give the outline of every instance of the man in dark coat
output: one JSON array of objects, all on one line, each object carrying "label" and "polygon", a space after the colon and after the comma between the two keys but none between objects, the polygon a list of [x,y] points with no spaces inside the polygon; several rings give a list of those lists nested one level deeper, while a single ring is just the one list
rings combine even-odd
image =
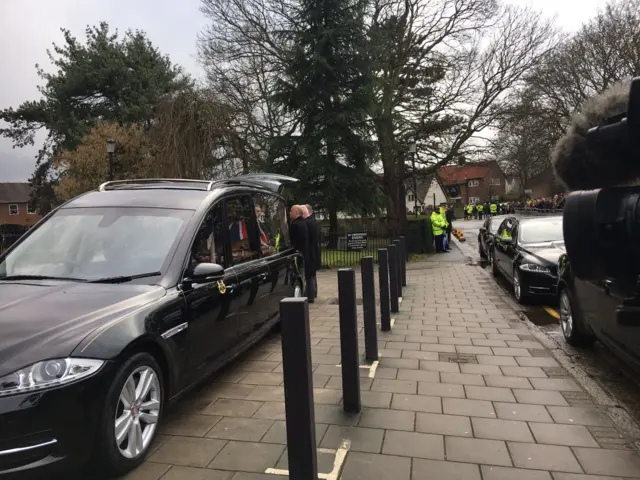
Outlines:
[{"label": "man in dark coat", "polygon": [[[302,257],[303,261],[303,265],[297,265],[300,270],[304,267],[305,276],[306,278],[307,266],[312,264],[309,251],[309,237],[308,224],[304,218],[305,210],[301,205],[293,205],[290,210],[290,216],[291,220],[290,229],[290,234],[292,245],[298,250]],[[313,301],[310,298],[309,301]]]},{"label": "man in dark coat", "polygon": [[445,215],[448,223],[446,232],[447,238],[447,250],[451,250],[451,241],[452,229],[453,221],[456,219],[454,209],[450,206],[445,206],[446,210]]},{"label": "man in dark coat", "polygon": [[311,206],[307,204],[304,206],[306,209],[306,214],[305,221],[308,227],[309,243],[309,250],[311,261],[313,264],[312,268],[305,269],[305,274],[307,286],[307,296],[312,303],[317,296],[317,280],[316,273],[321,265],[321,257],[319,231],[317,222]]}]

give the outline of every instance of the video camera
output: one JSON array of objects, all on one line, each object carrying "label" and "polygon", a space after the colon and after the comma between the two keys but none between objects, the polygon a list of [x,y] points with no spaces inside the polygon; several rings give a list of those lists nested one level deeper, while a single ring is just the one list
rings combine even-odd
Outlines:
[{"label": "video camera", "polygon": [[[621,278],[635,278],[640,274],[640,184],[636,186],[619,186],[572,192],[566,200],[563,217],[565,243],[573,274],[583,280],[598,280],[606,277]],[[631,82],[627,112],[607,119],[603,124],[589,129],[586,136],[586,147],[590,156],[604,168],[619,169],[623,176],[640,171],[640,76]],[[632,184],[640,175],[620,179],[620,184]]]}]

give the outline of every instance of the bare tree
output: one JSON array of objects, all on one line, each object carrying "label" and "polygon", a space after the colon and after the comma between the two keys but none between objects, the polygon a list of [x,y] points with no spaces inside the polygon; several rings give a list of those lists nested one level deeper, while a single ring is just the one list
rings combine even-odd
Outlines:
[{"label": "bare tree", "polygon": [[462,126],[453,135],[449,135],[442,139],[440,151],[431,151],[431,156],[437,160],[431,164],[431,168],[437,168],[465,152],[464,148],[470,140],[484,130],[495,126],[510,104],[510,94],[525,85],[526,75],[541,64],[546,55],[557,45],[558,37],[552,22],[533,10],[509,5],[503,8],[495,24],[490,29],[490,36],[484,49],[479,42],[467,52],[469,61],[456,63],[464,70],[457,76],[463,79],[458,89],[460,94],[451,107],[455,113],[464,119]]},{"label": "bare tree", "polygon": [[374,99],[371,115],[383,172],[383,187],[388,200],[387,213],[388,223],[392,236],[405,228],[406,212],[403,177],[404,173],[405,141],[410,138],[417,139],[417,135],[437,128],[447,130],[460,120],[447,115],[445,102],[435,94],[447,71],[448,64],[447,49],[455,50],[475,32],[483,28],[494,14],[496,6],[495,0],[440,0],[436,1],[418,0],[373,0],[370,22],[370,53],[373,65],[373,71],[377,73],[374,83]]},{"label": "bare tree", "polygon": [[[388,198],[387,213],[392,234],[402,230],[405,220],[404,187],[406,144],[415,141],[419,144],[416,160],[425,174],[453,161],[472,154],[479,148],[478,133],[494,124],[505,104],[508,92],[519,87],[523,79],[553,47],[556,40],[554,26],[530,9],[499,5],[498,0],[371,0],[368,18],[369,46],[364,55],[369,55],[375,75],[373,84],[369,128],[377,146],[376,157],[382,165],[384,190]],[[232,106],[234,113],[234,127],[246,141],[246,161],[243,166],[249,169],[261,165],[275,139],[292,135],[296,128],[295,114],[289,117],[272,101],[273,85],[281,75],[296,23],[299,0],[202,0],[202,10],[212,23],[200,36],[200,58],[206,69],[209,83],[224,104]]]},{"label": "bare tree", "polygon": [[592,19],[583,25],[581,29],[548,55],[543,63],[529,76],[529,85],[537,90],[537,95],[542,99],[558,131],[563,131],[573,113],[589,98],[606,90],[618,82],[640,74],[640,0],[614,0]]},{"label": "bare tree", "polygon": [[518,92],[509,108],[502,115],[499,124],[499,132],[497,136],[491,143],[493,155],[505,174],[516,179],[522,197],[529,187],[531,180],[551,167],[550,153],[557,137],[554,133],[553,126],[539,98],[537,98],[534,90],[529,89]]},{"label": "bare tree", "polygon": [[505,172],[515,177],[523,190],[527,188],[532,177],[551,167],[550,156],[552,147],[564,132],[572,115],[589,98],[604,91],[621,81],[640,74],[640,0],[614,0],[573,35],[563,38],[559,46],[544,56],[543,61],[526,75],[526,88],[509,98],[498,123],[499,133],[492,143],[493,154]]},{"label": "bare tree", "polygon": [[375,71],[380,72],[376,85],[376,100],[372,114],[384,175],[384,187],[389,200],[388,214],[392,232],[403,229],[402,221],[406,221],[402,178],[406,175],[403,154],[407,142],[417,140],[419,145],[417,158],[424,174],[429,173],[446,164],[468,155],[475,149],[473,140],[479,132],[495,124],[510,91],[523,83],[525,74],[532,70],[555,45],[556,32],[551,22],[530,9],[498,5],[494,0],[378,0],[374,5],[371,28]]},{"label": "bare tree", "polygon": [[199,36],[199,58],[205,69],[208,85],[221,102],[233,108],[235,112],[233,126],[244,142],[240,157],[243,170],[258,169],[264,166],[274,139],[291,134],[295,127],[294,119],[286,114],[273,98],[275,82],[283,73],[287,42],[294,24],[293,19],[298,3],[278,0],[203,0],[201,10],[212,23]]}]

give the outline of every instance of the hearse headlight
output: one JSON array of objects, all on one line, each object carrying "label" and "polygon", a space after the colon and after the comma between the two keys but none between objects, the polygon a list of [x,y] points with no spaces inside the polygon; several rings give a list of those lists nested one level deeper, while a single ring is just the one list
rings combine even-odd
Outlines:
[{"label": "hearse headlight", "polygon": [[520,269],[524,270],[525,271],[543,274],[551,275],[551,271],[550,268],[545,267],[535,264],[530,263],[527,263],[520,265]]},{"label": "hearse headlight", "polygon": [[17,394],[33,392],[77,381],[92,375],[103,367],[104,361],[95,359],[73,358],[66,358],[41,361],[0,378],[0,397]]}]

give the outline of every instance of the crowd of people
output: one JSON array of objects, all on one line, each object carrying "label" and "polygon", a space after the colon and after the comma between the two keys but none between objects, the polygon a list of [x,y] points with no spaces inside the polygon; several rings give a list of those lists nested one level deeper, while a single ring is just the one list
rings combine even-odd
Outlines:
[{"label": "crowd of people", "polygon": [[557,194],[552,197],[544,197],[533,199],[529,199],[524,202],[516,201],[509,201],[503,202],[491,201],[470,203],[464,207],[464,219],[481,219],[489,215],[498,215],[513,214],[519,211],[528,209],[548,211],[553,210],[562,210],[564,206],[566,198],[564,194]]},{"label": "crowd of people", "polygon": [[475,203],[470,203],[464,207],[464,220],[475,219],[481,219],[489,215],[502,215],[511,213],[515,213],[516,209],[521,207],[517,206],[519,202],[499,202],[493,201],[491,202],[487,201],[484,203],[479,202]]},{"label": "crowd of people", "polygon": [[[490,201],[470,203],[463,207],[464,217],[465,220],[476,219],[482,219],[489,215],[493,216],[498,215],[514,214],[518,211],[529,209],[542,210],[561,210],[564,206],[566,198],[564,194],[557,194],[552,197],[548,197],[533,199],[529,199],[525,202],[515,201],[498,202],[494,200]],[[453,207],[443,202],[436,209],[427,208],[431,211],[430,220],[435,246],[436,253],[445,253],[451,251],[450,245],[453,222],[456,219]]]},{"label": "crowd of people", "polygon": [[552,197],[547,197],[527,200],[526,204],[526,208],[531,208],[541,210],[559,210],[563,209],[566,199],[565,194],[557,194]]},{"label": "crowd of people", "polygon": [[313,303],[317,297],[317,281],[316,272],[321,266],[321,256],[319,227],[311,206],[307,205],[293,205],[290,210],[290,216],[291,220],[290,229],[290,233],[292,245],[300,252],[303,260],[303,265],[298,266],[304,273],[306,289],[304,294],[308,299],[308,303]]}]

